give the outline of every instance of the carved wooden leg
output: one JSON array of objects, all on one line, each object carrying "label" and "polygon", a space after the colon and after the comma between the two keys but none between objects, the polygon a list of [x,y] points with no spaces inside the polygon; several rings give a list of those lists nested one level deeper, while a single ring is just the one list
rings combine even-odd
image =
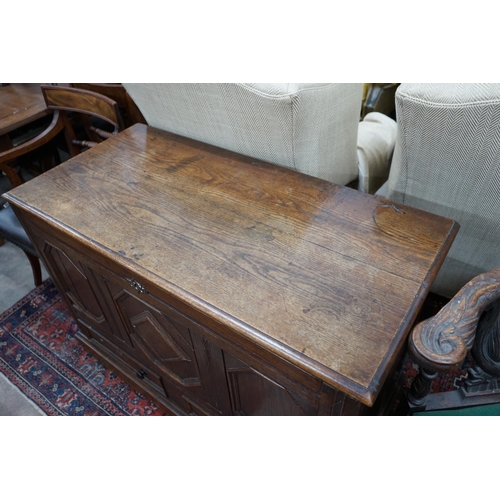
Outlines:
[{"label": "carved wooden leg", "polygon": [[31,254],[28,252],[24,251],[25,254],[29,260],[32,270],[34,278],[34,283],[36,287],[40,285],[42,282],[41,268],[39,258]]},{"label": "carved wooden leg", "polygon": [[438,376],[438,372],[429,372],[422,368],[421,367],[419,373],[413,381],[410,389],[405,390],[396,410],[394,415],[401,416],[410,415],[418,411],[424,411],[426,406],[426,398],[430,393],[433,380]]},{"label": "carved wooden leg", "polygon": [[430,393],[433,380],[437,377],[438,373],[436,372],[427,372],[424,368],[420,368],[419,375],[414,380],[409,391],[408,390],[407,396],[410,409],[421,409],[425,408],[425,399]]}]

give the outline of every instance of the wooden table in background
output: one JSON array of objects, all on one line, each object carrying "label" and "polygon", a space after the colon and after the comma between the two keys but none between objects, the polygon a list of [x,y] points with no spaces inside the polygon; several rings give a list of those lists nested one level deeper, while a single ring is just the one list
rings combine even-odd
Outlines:
[{"label": "wooden table in background", "polygon": [[404,349],[407,335],[459,228],[454,221],[142,125],[136,125],[5,195],[26,227],[59,291],[64,295],[82,329],[77,338],[92,352],[167,411],[175,414],[318,415],[365,414],[380,411],[384,386]]},{"label": "wooden table in background", "polygon": [[[8,150],[12,148],[12,143],[8,135],[11,132],[48,114],[49,110],[46,107],[39,83],[15,83],[0,87],[0,152]],[[4,245],[4,240],[0,238],[0,246]]]},{"label": "wooden table in background", "polygon": [[8,85],[0,87],[0,151],[5,151],[12,148],[12,143],[8,134],[23,126],[33,122],[53,112],[47,109],[39,83],[12,83]]},{"label": "wooden table in background", "polygon": [[41,83],[13,83],[6,86],[0,87],[0,136],[7,134],[22,126],[32,122],[50,113],[46,107],[40,87]]}]

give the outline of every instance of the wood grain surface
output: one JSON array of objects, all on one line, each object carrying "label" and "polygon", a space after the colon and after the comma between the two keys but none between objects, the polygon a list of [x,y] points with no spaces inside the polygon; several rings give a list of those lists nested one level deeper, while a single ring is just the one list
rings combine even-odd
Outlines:
[{"label": "wood grain surface", "polygon": [[422,303],[459,227],[455,222],[367,194],[138,124],[5,195],[10,202],[47,220],[86,245],[113,259],[155,285],[176,295],[189,306],[288,361],[368,405],[372,405],[404,342]]},{"label": "wood grain surface", "polygon": [[31,122],[46,115],[50,112],[46,107],[39,83],[15,83],[4,87],[0,87],[0,135],[10,132],[21,126]]}]

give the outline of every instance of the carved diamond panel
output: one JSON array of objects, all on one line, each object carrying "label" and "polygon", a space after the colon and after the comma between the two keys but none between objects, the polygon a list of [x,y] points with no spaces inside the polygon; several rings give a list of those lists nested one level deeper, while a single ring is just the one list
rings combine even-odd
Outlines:
[{"label": "carved diamond panel", "polygon": [[72,303],[75,308],[97,324],[105,323],[105,319],[101,308],[97,299],[79,262],[74,260],[63,250],[45,241],[43,252],[57,272],[62,275],[62,281],[65,285],[66,290],[66,295]]},{"label": "carved diamond panel", "polygon": [[197,364],[190,341],[190,333],[188,328],[178,325],[161,311],[133,295],[127,290],[122,290],[114,295],[113,299],[125,323],[130,326],[130,335],[135,348],[146,362],[154,364],[154,369],[166,375],[185,387],[201,385]]},{"label": "carved diamond panel", "polygon": [[286,388],[257,371],[249,367],[228,370],[228,377],[230,396],[234,414],[255,416],[292,415],[306,415],[299,403],[293,398]]},{"label": "carved diamond panel", "polygon": [[[192,361],[184,351],[173,339],[168,330],[162,328],[150,311],[145,311],[141,314],[130,318],[131,325],[138,334],[138,340],[142,345],[145,351],[147,351],[151,358],[160,362],[179,361]],[[170,331],[175,330],[175,328],[165,317],[165,323],[168,324]]]}]

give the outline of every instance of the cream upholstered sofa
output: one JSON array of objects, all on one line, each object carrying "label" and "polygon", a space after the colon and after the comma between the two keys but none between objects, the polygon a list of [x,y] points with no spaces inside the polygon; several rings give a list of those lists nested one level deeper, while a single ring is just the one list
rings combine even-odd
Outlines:
[{"label": "cream upholstered sofa", "polygon": [[397,139],[388,182],[379,193],[393,200],[454,219],[461,225],[459,232],[433,286],[432,291],[450,298],[467,282],[480,273],[500,267],[500,84],[471,84],[401,84],[396,93]]},{"label": "cream upholstered sofa", "polygon": [[363,84],[325,83],[159,83],[150,84],[124,83],[125,88],[139,108],[149,125],[262,160],[297,170],[310,175],[344,185],[359,179],[359,189],[366,192],[374,192],[387,178],[396,136],[395,121],[380,113],[371,113],[360,123]]}]

